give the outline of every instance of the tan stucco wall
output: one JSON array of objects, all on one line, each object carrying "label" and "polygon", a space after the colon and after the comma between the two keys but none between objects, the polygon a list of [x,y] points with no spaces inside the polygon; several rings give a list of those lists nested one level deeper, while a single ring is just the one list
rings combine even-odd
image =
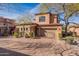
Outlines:
[{"label": "tan stucco wall", "polygon": [[[30,34],[28,33],[35,30],[31,28],[34,28],[29,25],[24,25],[26,26],[16,26],[16,28],[19,28],[19,32],[23,32],[24,31],[24,33]],[[22,30],[20,29],[23,28],[21,29],[25,28],[25,30]],[[28,30],[26,30],[27,27]]]},{"label": "tan stucco wall", "polygon": [[57,28],[56,35],[57,38],[55,39],[61,39],[62,35],[62,26],[58,26]]},{"label": "tan stucco wall", "polygon": [[[17,26],[15,27],[19,29],[19,32],[24,33],[22,34],[25,38],[26,34],[30,35],[30,32],[31,34],[32,32],[35,37],[35,26],[33,25],[26,25],[24,26],[20,25],[22,26]],[[22,27],[22,29],[25,28],[25,30],[21,30]],[[26,29],[27,27],[27,31]]]},{"label": "tan stucco wall", "polygon": [[[34,22],[38,24],[49,24],[50,23],[49,19],[50,21],[50,15],[48,14],[44,14],[42,15],[36,15],[35,20]],[[45,16],[45,22],[39,22],[39,17],[41,16]]]},{"label": "tan stucco wall", "polygon": [[[35,21],[34,22],[38,24],[57,24],[58,23],[58,19],[57,15],[44,14],[40,15],[36,15],[35,17]],[[39,22],[39,17],[41,16],[45,16],[45,22]]]}]

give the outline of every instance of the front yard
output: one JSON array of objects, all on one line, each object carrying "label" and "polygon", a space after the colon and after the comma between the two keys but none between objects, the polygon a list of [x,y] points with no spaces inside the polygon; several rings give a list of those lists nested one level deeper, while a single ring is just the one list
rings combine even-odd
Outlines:
[{"label": "front yard", "polygon": [[[26,38],[28,39],[24,38],[3,38],[1,39],[0,40],[0,46],[1,48],[5,48],[10,50],[19,52],[24,54],[35,55],[49,55],[52,53],[48,54],[50,51],[48,52],[47,50],[51,49],[52,45],[51,43],[53,43],[51,42],[56,43],[52,41],[55,41],[52,39],[53,40],[44,38],[38,39],[34,39]],[[52,51],[51,50],[51,52],[52,52]]]},{"label": "front yard", "polygon": [[[14,55],[12,56],[16,55],[16,56],[18,55],[22,55],[26,56],[24,55],[28,56],[26,55],[37,56],[49,56],[47,55],[51,56],[52,54],[52,56],[56,55],[54,56],[61,55],[61,56],[65,55],[63,56],[68,55],[79,55],[79,47],[77,46],[67,44],[65,41],[62,41],[53,39],[43,38],[36,39],[26,38],[28,39],[24,38],[16,38],[10,37],[8,38],[0,38],[0,56],[2,52],[3,53],[4,53],[3,55]],[[6,51],[8,50],[10,50],[10,52]],[[17,51],[17,54],[16,53]],[[6,52],[6,54],[5,53]]]}]

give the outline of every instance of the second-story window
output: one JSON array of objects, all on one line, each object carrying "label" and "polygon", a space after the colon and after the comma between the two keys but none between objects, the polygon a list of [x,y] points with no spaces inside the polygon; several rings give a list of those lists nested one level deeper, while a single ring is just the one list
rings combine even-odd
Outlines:
[{"label": "second-story window", "polygon": [[40,16],[39,18],[39,22],[45,22],[45,16]]}]

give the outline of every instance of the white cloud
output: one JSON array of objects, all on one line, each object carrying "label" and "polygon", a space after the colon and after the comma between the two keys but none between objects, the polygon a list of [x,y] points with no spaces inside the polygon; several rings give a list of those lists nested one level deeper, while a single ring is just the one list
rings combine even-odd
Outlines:
[{"label": "white cloud", "polygon": [[1,9],[0,14],[0,16],[7,17],[7,18],[16,19],[19,15],[20,17],[20,14],[8,12],[6,11],[2,11]]}]

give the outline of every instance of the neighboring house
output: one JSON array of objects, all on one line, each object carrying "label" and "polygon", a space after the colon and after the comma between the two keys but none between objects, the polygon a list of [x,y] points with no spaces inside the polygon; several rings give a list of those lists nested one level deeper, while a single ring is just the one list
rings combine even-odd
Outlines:
[{"label": "neighboring house", "polygon": [[14,29],[15,25],[15,21],[13,19],[3,18],[5,17],[0,17],[0,35],[2,35],[6,32],[9,34],[11,34],[11,31]]},{"label": "neighboring house", "polygon": [[75,33],[76,36],[79,36],[79,25],[72,25],[68,27],[68,31],[70,31],[74,33]]},{"label": "neighboring house", "polygon": [[35,35],[41,37],[45,37],[52,38],[56,39],[54,38],[59,39],[59,35],[60,37],[62,33],[62,28],[61,24],[59,24],[58,18],[57,14],[45,13],[40,13],[35,15],[35,19],[33,23],[27,24],[20,24],[16,25],[16,28],[20,30],[18,31],[21,32],[23,30],[25,30],[25,33],[31,32],[31,31],[35,32]]},{"label": "neighboring house", "polygon": [[38,26],[34,23],[27,23],[25,24],[21,23],[23,24],[18,24],[17,23],[16,28],[19,32],[20,33],[24,33],[24,35],[29,34],[31,32],[35,32],[36,34],[36,26]]}]

